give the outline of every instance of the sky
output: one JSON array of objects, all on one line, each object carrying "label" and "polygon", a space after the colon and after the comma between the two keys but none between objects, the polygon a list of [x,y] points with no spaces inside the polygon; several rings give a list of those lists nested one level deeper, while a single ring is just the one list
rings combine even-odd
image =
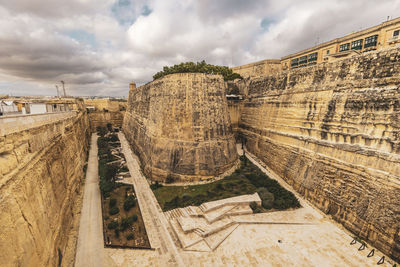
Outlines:
[{"label": "sky", "polygon": [[164,66],[189,61],[197,62],[203,60],[208,63],[229,66],[236,66],[270,58],[279,58],[323,42],[382,23],[389,15],[392,19],[400,15],[400,0],[215,0],[0,0],[0,94],[17,95],[57,95],[56,84],[61,88],[61,81],[64,81],[68,95],[81,96],[127,96],[130,82],[135,81],[137,85],[142,85],[152,80],[152,76]]}]

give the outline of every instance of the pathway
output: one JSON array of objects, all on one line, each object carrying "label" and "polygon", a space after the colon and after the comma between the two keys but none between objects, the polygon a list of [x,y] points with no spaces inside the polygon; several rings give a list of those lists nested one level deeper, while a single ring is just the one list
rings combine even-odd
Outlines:
[{"label": "pathway", "polygon": [[150,241],[151,247],[156,249],[159,255],[159,261],[164,266],[168,265],[171,266],[185,266],[175,244],[172,239],[167,229],[168,223],[146,179],[141,172],[139,164],[137,160],[134,156],[126,139],[123,133],[118,133],[121,144],[122,150],[125,156],[130,173],[131,174],[135,190],[142,214],[148,236]]},{"label": "pathway", "polygon": [[80,222],[78,241],[75,262],[75,267],[90,267],[113,266],[115,265],[107,254],[104,249],[102,226],[102,222],[101,201],[99,185],[98,168],[98,160],[97,135],[93,134],[91,138],[91,143],[84,192],[82,212]]}]

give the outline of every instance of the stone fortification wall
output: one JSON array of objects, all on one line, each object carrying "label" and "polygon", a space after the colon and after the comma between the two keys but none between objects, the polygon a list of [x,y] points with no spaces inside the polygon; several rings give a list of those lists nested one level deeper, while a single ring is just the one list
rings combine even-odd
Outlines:
[{"label": "stone fortification wall", "polygon": [[89,117],[90,125],[91,132],[95,132],[97,127],[99,126],[104,127],[106,127],[109,122],[114,127],[122,127],[123,120],[125,111],[111,112],[96,111],[92,111],[88,113]]},{"label": "stone fortification wall", "polygon": [[236,133],[238,133],[238,129],[240,121],[241,113],[243,105],[241,100],[228,100],[228,110],[230,118],[233,131],[235,134],[236,139],[237,137]]},{"label": "stone fortification wall", "polygon": [[248,91],[248,97],[244,104],[239,125],[239,131],[247,140],[247,148],[266,163],[266,165],[283,178],[308,200],[357,235],[367,240],[394,258],[400,259],[400,86],[400,48],[355,57],[332,63],[328,63],[294,70],[276,75],[250,80]]},{"label": "stone fortification wall", "polygon": [[95,132],[98,126],[106,127],[109,122],[115,127],[122,127],[122,124],[127,104],[127,102],[117,100],[107,99],[84,99],[84,103],[86,107],[94,107],[96,110],[90,110],[89,115],[90,126],[92,132]]},{"label": "stone fortification wall", "polygon": [[226,87],[222,76],[196,73],[182,73],[169,75],[138,88],[131,89],[129,95],[128,106],[123,125],[123,130],[128,140],[140,158],[145,174],[155,180],[165,180],[168,175],[179,181],[191,181],[209,178],[220,174],[232,167],[238,161],[225,93]]},{"label": "stone fortification wall", "polygon": [[0,136],[8,135],[15,132],[20,132],[32,128],[38,127],[47,124],[53,123],[67,118],[71,118],[76,116],[76,111],[70,111],[72,112],[52,113],[37,114],[25,115],[16,115],[0,117]]},{"label": "stone fortification wall", "polygon": [[232,68],[233,72],[240,74],[243,78],[248,78],[261,77],[266,75],[270,75],[278,73],[281,71],[281,61],[278,59],[266,59],[268,60],[264,60],[257,62],[248,64],[235,67]]},{"label": "stone fortification wall", "polygon": [[62,256],[62,266],[72,266],[74,257],[74,245],[71,241],[69,233],[77,222],[77,201],[83,175],[83,167],[85,163],[88,145],[89,127],[88,117],[84,111],[71,116],[64,112],[65,118],[38,125],[33,124],[21,131],[0,135],[0,207],[1,211],[0,222],[0,261],[2,266],[58,266],[59,257]]}]

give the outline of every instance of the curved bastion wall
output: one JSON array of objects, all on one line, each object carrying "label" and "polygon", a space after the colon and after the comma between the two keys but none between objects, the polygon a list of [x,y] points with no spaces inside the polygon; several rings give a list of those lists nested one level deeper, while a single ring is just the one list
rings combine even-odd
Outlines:
[{"label": "curved bastion wall", "polygon": [[240,115],[238,131],[247,139],[246,148],[263,161],[266,165],[289,183],[298,192],[320,209],[342,224],[356,235],[366,240],[394,258],[400,259],[400,49],[373,52],[342,60],[294,70],[251,80],[248,84],[248,98],[240,104]]},{"label": "curved bastion wall", "polygon": [[165,76],[138,88],[132,87],[129,93],[128,105],[123,124],[123,130],[130,144],[141,160],[145,175],[154,180],[165,181],[168,176],[177,181],[196,181],[210,178],[221,174],[234,166],[238,158],[225,94],[226,85],[221,75],[217,75],[197,73],[180,73]]}]

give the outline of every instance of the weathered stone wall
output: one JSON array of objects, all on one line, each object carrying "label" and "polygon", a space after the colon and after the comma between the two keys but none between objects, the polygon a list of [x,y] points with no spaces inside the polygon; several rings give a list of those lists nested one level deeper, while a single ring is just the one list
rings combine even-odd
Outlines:
[{"label": "weathered stone wall", "polygon": [[110,112],[96,111],[92,111],[88,113],[89,117],[91,132],[95,132],[97,127],[99,126],[104,127],[106,127],[108,123],[111,123],[113,127],[122,127],[123,120],[125,111]]},{"label": "weathered stone wall", "polygon": [[86,160],[89,132],[89,124],[86,112],[79,112],[76,116],[63,119],[21,131],[0,136],[0,207],[1,211],[0,222],[0,261],[2,266],[58,266],[59,252],[63,255],[62,266],[72,266],[74,255],[74,248],[70,249],[69,234],[77,218],[76,205],[83,175],[83,167]]},{"label": "weathered stone wall", "polygon": [[241,113],[243,105],[241,100],[228,100],[228,110],[231,122],[232,127],[234,134],[238,133],[238,129],[240,121]]},{"label": "weathered stone wall", "polygon": [[240,133],[247,138],[247,148],[261,159],[274,171],[283,178],[308,200],[357,235],[367,240],[392,257],[400,259],[400,72],[400,48],[376,53],[371,53],[337,62],[322,64],[253,80],[249,83],[248,98],[244,104],[239,127]]},{"label": "weathered stone wall", "polygon": [[268,60],[264,60],[248,64],[235,67],[232,68],[233,72],[240,74],[243,78],[253,77],[261,77],[266,75],[270,75],[278,73],[281,71],[281,63],[280,59],[266,59]]},{"label": "weathered stone wall", "polygon": [[232,167],[237,162],[237,154],[225,95],[226,87],[222,76],[196,73],[182,73],[169,75],[140,87],[130,90],[127,111],[124,119],[123,130],[128,140],[140,158],[145,174],[155,180],[164,180],[169,175],[180,181],[191,181],[209,178],[222,173]]},{"label": "weathered stone wall", "polygon": [[86,107],[94,107],[96,110],[90,110],[89,115],[90,127],[92,132],[95,132],[98,126],[106,127],[109,122],[115,127],[122,127],[123,120],[125,111],[127,106],[127,102],[118,100],[106,99],[84,99],[84,103]]}]

